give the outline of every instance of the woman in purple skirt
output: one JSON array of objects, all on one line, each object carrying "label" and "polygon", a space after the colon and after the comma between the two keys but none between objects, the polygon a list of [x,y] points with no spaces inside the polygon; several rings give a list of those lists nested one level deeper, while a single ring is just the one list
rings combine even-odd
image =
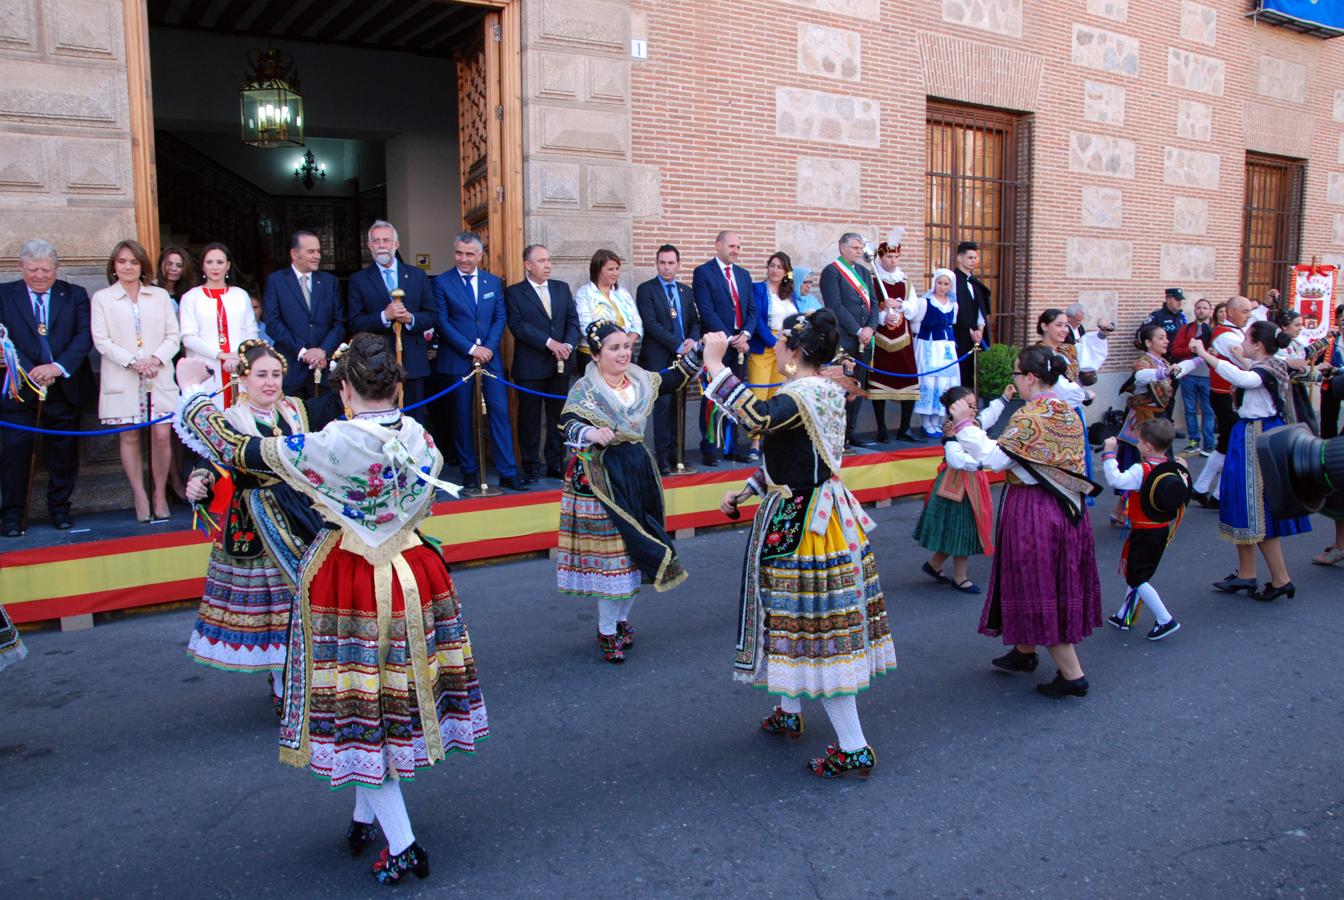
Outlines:
[{"label": "woman in purple skirt", "polygon": [[[997,443],[977,429],[965,429],[957,435],[964,448],[986,468],[1007,473],[995,540],[998,547],[979,632],[1016,646],[991,662],[998,668],[1013,672],[1034,672],[1038,664],[1037,645],[1045,645],[1058,668],[1055,680],[1037,685],[1037,690],[1048,697],[1085,696],[1089,687],[1074,646],[1102,624],[1101,591],[1092,530],[1084,499],[1103,490],[1085,476],[1085,433],[1079,417],[1052,389],[1067,370],[1066,360],[1040,345],[1023,349],[1014,365],[1013,382],[1026,404],[1012,416]],[[963,399],[952,412],[954,422],[975,414],[973,406]]]}]

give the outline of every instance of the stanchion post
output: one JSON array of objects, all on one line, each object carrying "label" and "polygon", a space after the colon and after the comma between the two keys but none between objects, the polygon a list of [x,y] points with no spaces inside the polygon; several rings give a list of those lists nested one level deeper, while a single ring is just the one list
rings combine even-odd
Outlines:
[{"label": "stanchion post", "polygon": [[[676,393],[673,399],[675,428],[676,462],[674,469],[675,474],[689,474],[697,471],[692,467],[686,465],[684,457],[685,451],[686,393],[693,380],[688,378]],[[678,354],[673,365],[679,363],[682,357]]]},{"label": "stanchion post", "polygon": [[980,351],[980,344],[976,343],[972,348],[973,388],[976,407],[979,410],[980,397],[978,389],[978,355]]},{"label": "stanchion post", "polygon": [[485,373],[479,361],[474,363],[472,372],[474,397],[473,402],[473,416],[475,428],[475,445],[477,460],[479,484],[475,486],[467,486],[463,491],[474,497],[485,497],[502,495],[502,491],[489,485],[486,478],[485,433],[488,426],[486,404],[483,391],[483,380]]}]

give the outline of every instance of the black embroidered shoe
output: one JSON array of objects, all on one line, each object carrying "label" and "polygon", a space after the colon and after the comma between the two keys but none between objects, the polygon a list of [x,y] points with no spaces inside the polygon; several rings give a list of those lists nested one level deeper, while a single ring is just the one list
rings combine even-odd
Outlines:
[{"label": "black embroidered shoe", "polygon": [[827,757],[812,759],[807,765],[808,769],[818,776],[824,778],[836,778],[855,773],[860,779],[868,779],[876,763],[875,751],[869,745],[853,752],[846,752],[833,745],[827,745]]},{"label": "black embroidered shoe", "polygon": [[399,854],[391,855],[389,848],[384,848],[378,860],[373,863],[372,873],[379,883],[385,885],[394,885],[401,881],[408,872],[415,874],[417,878],[424,879],[429,875],[429,862],[427,853],[417,842],[413,843]]},{"label": "black embroidered shoe", "polygon": [[787,713],[777,706],[771,714],[761,722],[761,730],[773,735],[783,734],[788,736],[790,740],[800,739],[805,730],[805,723],[802,713]]},{"label": "black embroidered shoe", "polygon": [[352,857],[359,857],[367,847],[371,846],[376,841],[378,834],[377,826],[372,823],[363,823],[356,821],[352,821],[347,831],[346,837]]}]

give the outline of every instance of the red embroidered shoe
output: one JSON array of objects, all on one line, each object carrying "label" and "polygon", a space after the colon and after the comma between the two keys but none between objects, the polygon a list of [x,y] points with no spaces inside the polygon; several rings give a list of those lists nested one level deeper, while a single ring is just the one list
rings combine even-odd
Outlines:
[{"label": "red embroidered shoe", "polygon": [[620,640],[618,635],[602,635],[599,631],[598,636],[598,645],[603,658],[610,663],[617,664],[623,663],[625,659]]},{"label": "red embroidered shoe", "polygon": [[633,647],[635,630],[625,621],[617,621],[617,638],[618,644],[622,650],[627,650]]},{"label": "red embroidered shoe", "polygon": [[786,713],[777,705],[771,715],[761,721],[761,730],[773,735],[787,735],[790,740],[798,740],[805,731],[804,716],[800,713]]},{"label": "red embroidered shoe", "polygon": [[815,775],[825,778],[836,778],[852,773],[863,779],[867,779],[876,763],[875,752],[869,745],[848,754],[834,745],[827,745],[827,757],[812,759],[807,766]]}]

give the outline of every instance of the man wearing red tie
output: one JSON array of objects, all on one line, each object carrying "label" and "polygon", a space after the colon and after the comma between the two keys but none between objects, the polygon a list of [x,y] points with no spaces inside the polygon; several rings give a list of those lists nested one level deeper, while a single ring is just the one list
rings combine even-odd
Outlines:
[{"label": "man wearing red tie", "polygon": [[[745,380],[745,362],[750,336],[749,323],[756,322],[756,307],[750,272],[736,263],[741,250],[741,241],[737,232],[721,231],[715,240],[715,257],[696,268],[693,273],[692,290],[703,333],[722,332],[731,336],[730,345],[736,350],[725,361],[737,377]],[[708,435],[708,403],[702,403],[700,452],[705,466],[718,465],[718,451]],[[741,449],[741,455],[745,458],[746,444],[737,441],[733,446]]]},{"label": "man wearing red tie", "polygon": [[[860,263],[864,257],[865,241],[858,233],[846,233],[838,240],[839,257],[822,271],[820,285],[824,305],[835,313],[839,326],[839,346],[851,356],[867,364],[872,360],[872,337],[879,323],[879,308],[872,295],[872,274]],[[847,404],[846,444],[853,446],[868,446],[871,442],[855,437],[854,430],[861,404],[856,397]],[[867,370],[857,365],[853,376],[862,385],[866,385]]]}]

